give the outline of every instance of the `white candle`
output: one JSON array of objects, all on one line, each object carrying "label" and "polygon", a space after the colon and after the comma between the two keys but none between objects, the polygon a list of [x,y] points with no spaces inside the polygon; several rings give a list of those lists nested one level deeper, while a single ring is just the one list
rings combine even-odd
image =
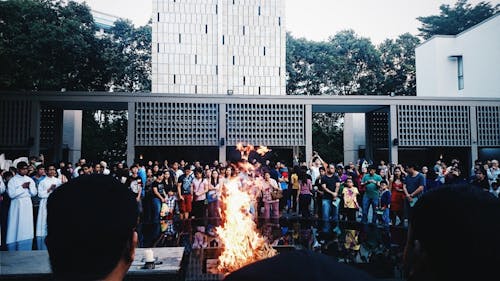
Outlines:
[{"label": "white candle", "polygon": [[152,249],[145,249],[144,252],[144,256],[145,262],[153,262],[155,261],[154,257],[154,253]]}]

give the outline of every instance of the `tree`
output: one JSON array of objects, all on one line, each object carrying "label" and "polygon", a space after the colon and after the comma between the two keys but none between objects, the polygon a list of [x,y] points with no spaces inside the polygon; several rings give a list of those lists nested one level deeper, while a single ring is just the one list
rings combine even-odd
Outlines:
[{"label": "tree", "polygon": [[151,92],[151,86],[152,67],[151,54],[151,20],[147,26],[135,28],[129,20],[121,19],[115,22],[106,38],[109,42],[104,52],[106,57],[109,61],[106,69],[112,73],[108,86],[112,91],[133,92],[139,91],[146,92]]},{"label": "tree", "polygon": [[101,41],[95,38],[95,25],[88,6],[69,1],[66,5],[59,1],[42,0],[34,1],[12,0],[8,1],[0,1],[0,66],[0,90],[59,90],[63,88],[69,90],[104,90],[110,75],[105,69],[106,61],[101,52],[103,46]]},{"label": "tree", "polygon": [[382,65],[381,70],[383,78],[378,88],[379,93],[393,93],[396,95],[416,95],[416,80],[415,57],[415,48],[421,42],[418,38],[408,33],[400,35],[396,40],[387,39],[378,47],[381,57]]},{"label": "tree", "polygon": [[434,15],[416,18],[422,23],[422,27],[418,28],[420,35],[426,40],[430,38],[434,35],[455,35],[481,22],[495,14],[499,11],[500,4],[493,6],[488,2],[480,2],[474,7],[466,0],[458,0],[452,8],[450,5],[442,5],[439,7],[440,11],[440,15]]}]

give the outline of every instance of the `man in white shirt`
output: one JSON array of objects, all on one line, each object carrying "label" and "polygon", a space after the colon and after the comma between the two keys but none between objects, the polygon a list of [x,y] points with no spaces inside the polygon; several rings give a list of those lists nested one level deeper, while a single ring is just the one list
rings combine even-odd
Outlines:
[{"label": "man in white shirt", "polygon": [[8,218],[6,243],[9,251],[24,250],[32,250],[32,241],[34,236],[33,213],[33,209],[31,197],[36,195],[37,191],[35,183],[31,178],[27,176],[28,170],[28,166],[26,162],[22,161],[17,164],[18,173],[9,181],[7,189],[11,202]]},{"label": "man in white shirt", "polygon": [[50,164],[47,168],[47,177],[39,183],[38,188],[38,195],[41,200],[40,200],[38,213],[36,227],[36,236],[37,240],[38,250],[45,250],[47,249],[44,241],[47,234],[47,226],[46,222],[47,218],[47,211],[46,209],[47,199],[52,192],[58,187],[62,184],[61,180],[56,177],[56,169],[55,165]]}]

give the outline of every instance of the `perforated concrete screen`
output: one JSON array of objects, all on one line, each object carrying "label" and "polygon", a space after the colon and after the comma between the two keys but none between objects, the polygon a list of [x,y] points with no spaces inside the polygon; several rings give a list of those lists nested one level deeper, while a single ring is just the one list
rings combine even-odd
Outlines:
[{"label": "perforated concrete screen", "polygon": [[477,109],[478,135],[478,146],[488,146],[492,147],[496,146],[500,146],[500,107],[496,106],[478,106]]},{"label": "perforated concrete screen", "polygon": [[29,142],[31,126],[31,108],[32,104],[31,101],[25,100],[4,100],[0,102],[0,145],[7,146],[18,146],[27,145]]},{"label": "perforated concrete screen", "polygon": [[387,147],[389,142],[388,138],[389,134],[389,130],[388,119],[389,117],[387,112],[373,112],[368,114],[367,113],[368,123],[369,128],[371,131],[371,142],[374,147]]},{"label": "perforated concrete screen", "polygon": [[227,104],[227,145],[235,145],[239,142],[242,142],[254,145],[279,146],[301,146],[305,145],[304,129],[304,105],[270,104]]},{"label": "perforated concrete screen", "polygon": [[398,105],[398,122],[399,142],[400,146],[470,146],[470,140],[469,106],[463,106],[404,105]]},{"label": "perforated concrete screen", "polygon": [[136,145],[141,146],[169,146],[173,145],[177,146],[181,145],[190,146],[218,146],[218,104],[212,104],[161,102],[140,102],[136,104]]}]

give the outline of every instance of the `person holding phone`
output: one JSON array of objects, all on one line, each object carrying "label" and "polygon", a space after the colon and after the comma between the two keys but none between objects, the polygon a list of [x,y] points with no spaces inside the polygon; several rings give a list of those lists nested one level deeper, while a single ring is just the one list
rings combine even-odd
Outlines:
[{"label": "person holding phone", "polygon": [[47,177],[39,183],[38,188],[38,197],[42,200],[40,200],[37,220],[36,227],[36,236],[37,240],[38,250],[45,250],[47,249],[44,241],[47,234],[47,223],[46,225],[47,217],[47,211],[46,209],[47,199],[52,192],[58,187],[62,184],[61,180],[56,177],[56,168],[55,164],[50,164],[47,168]]},{"label": "person holding phone", "polygon": [[18,173],[9,181],[7,189],[8,194],[11,199],[11,205],[9,210],[7,232],[6,243],[9,251],[15,251],[22,250],[27,251],[32,250],[32,241],[34,236],[33,213],[33,209],[31,197],[35,196],[37,193],[35,182],[31,178],[27,176],[28,170],[28,164],[22,161],[17,164],[17,169]]}]

